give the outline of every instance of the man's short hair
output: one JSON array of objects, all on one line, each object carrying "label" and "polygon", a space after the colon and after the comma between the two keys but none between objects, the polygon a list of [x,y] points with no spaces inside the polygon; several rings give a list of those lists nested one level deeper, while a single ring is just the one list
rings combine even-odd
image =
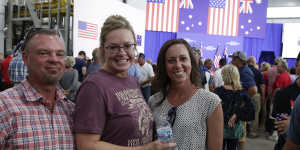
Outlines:
[{"label": "man's short hair", "polygon": [[36,35],[39,34],[52,35],[56,36],[55,35],[61,38],[61,39],[64,44],[63,40],[60,35],[58,31],[54,29],[42,28],[31,28],[26,34],[24,38],[24,41],[21,47],[21,51],[23,51],[27,49],[28,48],[28,44],[31,39]]},{"label": "man's short hair", "polygon": [[227,64],[227,60],[225,58],[221,58],[219,61],[219,65],[224,66]]},{"label": "man's short hair", "polygon": [[142,53],[141,52],[138,56],[138,58],[145,58],[145,55]]},{"label": "man's short hair", "polygon": [[86,56],[86,53],[83,51],[81,51],[77,54],[80,55]]},{"label": "man's short hair", "polygon": [[207,64],[214,62],[209,58],[207,58],[206,60],[205,58],[204,65],[209,65]]}]

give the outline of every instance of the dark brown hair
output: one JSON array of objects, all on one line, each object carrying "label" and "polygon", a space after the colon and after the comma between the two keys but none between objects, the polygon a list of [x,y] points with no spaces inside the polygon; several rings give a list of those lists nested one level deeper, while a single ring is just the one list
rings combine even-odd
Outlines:
[{"label": "dark brown hair", "polygon": [[[166,70],[165,57],[166,53],[171,46],[177,44],[182,44],[187,48],[191,62],[191,67],[192,65],[190,79],[193,85],[194,85],[199,88],[202,88],[200,73],[199,68],[197,64],[197,62],[194,56],[193,55],[192,49],[191,47],[186,40],[182,39],[172,39],[167,41],[166,41],[161,48],[159,54],[157,61],[157,67],[158,71],[157,75],[158,85],[159,90],[161,91],[163,95],[163,98],[164,100],[167,95],[167,88],[170,84],[170,79],[167,74]],[[162,100],[160,103],[161,104]]]}]

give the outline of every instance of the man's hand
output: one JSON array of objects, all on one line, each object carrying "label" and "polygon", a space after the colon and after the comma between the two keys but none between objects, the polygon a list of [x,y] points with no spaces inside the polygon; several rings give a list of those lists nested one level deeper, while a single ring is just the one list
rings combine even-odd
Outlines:
[{"label": "man's hand", "polygon": [[289,117],[285,115],[281,115],[281,117],[284,119],[281,121],[276,121],[274,122],[276,127],[277,127],[277,132],[278,130],[279,134],[285,134],[286,132],[286,130],[290,122],[290,117]]}]

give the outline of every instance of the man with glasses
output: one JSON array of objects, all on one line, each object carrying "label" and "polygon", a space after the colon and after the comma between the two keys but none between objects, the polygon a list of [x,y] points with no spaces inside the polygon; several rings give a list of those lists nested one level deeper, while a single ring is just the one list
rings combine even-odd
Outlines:
[{"label": "man with glasses", "polygon": [[65,48],[62,40],[59,35],[55,30],[43,29],[31,29],[26,35],[22,49],[22,57],[24,62],[28,68],[28,77],[18,85],[5,91],[0,93],[0,149],[74,149],[74,140],[71,129],[72,121],[72,115],[74,108],[74,104],[65,97],[61,88],[56,85],[58,83],[64,72],[65,64],[64,60],[65,54]]}]

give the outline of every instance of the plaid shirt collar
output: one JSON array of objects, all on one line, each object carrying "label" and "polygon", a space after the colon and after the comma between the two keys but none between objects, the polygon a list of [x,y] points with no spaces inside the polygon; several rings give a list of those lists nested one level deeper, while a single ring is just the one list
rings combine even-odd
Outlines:
[{"label": "plaid shirt collar", "polygon": [[[19,84],[17,88],[21,88],[22,90],[20,91],[24,91],[25,100],[28,101],[32,101],[30,102],[41,100],[39,99],[43,99],[43,98],[32,86],[28,81],[26,78],[25,80],[20,83],[22,84]],[[63,92],[61,87],[57,84],[56,87],[56,101],[63,100],[67,100],[67,99]]]}]

